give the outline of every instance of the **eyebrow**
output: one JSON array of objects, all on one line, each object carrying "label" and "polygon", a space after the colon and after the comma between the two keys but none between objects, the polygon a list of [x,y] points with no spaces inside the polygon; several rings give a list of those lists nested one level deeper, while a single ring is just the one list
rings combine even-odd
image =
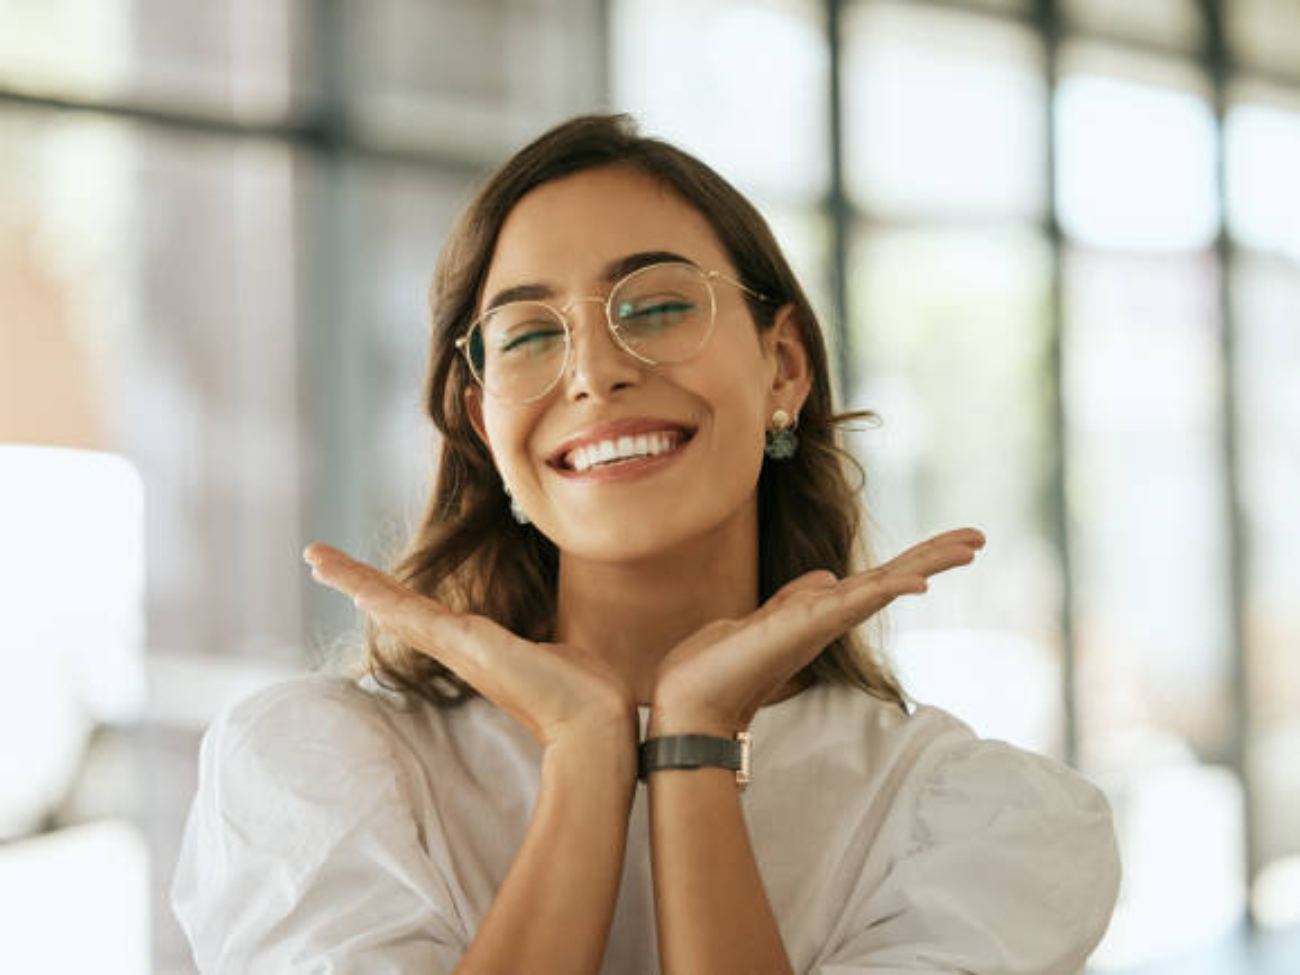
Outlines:
[{"label": "eyebrow", "polygon": [[[667,262],[684,263],[698,268],[697,264],[688,258],[673,252],[658,250],[633,253],[616,259],[606,264],[601,273],[601,281],[606,284],[611,284],[639,269],[650,265]],[[527,283],[509,287],[496,292],[484,308],[484,313],[501,305],[514,301],[536,300],[554,298],[557,292],[551,285],[544,283]]]}]

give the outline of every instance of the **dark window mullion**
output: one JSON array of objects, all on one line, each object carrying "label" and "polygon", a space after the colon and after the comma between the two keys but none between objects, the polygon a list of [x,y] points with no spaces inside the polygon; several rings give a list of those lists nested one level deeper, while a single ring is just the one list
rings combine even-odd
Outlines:
[{"label": "dark window mullion", "polygon": [[843,157],[842,61],[843,39],[840,0],[826,0],[826,24],[829,55],[829,135],[830,181],[826,205],[831,224],[831,285],[833,324],[838,352],[837,362],[833,363],[842,401],[847,403],[857,382],[852,335],[848,323],[847,258],[851,216],[844,186]]},{"label": "dark window mullion", "polygon": [[1223,431],[1222,443],[1224,494],[1227,505],[1231,629],[1233,644],[1231,648],[1233,692],[1232,738],[1227,749],[1230,762],[1242,785],[1246,876],[1246,924],[1252,934],[1257,926],[1250,895],[1259,868],[1255,815],[1255,796],[1247,758],[1251,730],[1250,721],[1249,680],[1244,609],[1248,567],[1246,559],[1246,521],[1238,488],[1238,434],[1239,404],[1235,381],[1235,324],[1232,297],[1232,269],[1237,251],[1227,225],[1226,118],[1228,107],[1228,84],[1231,70],[1223,21],[1223,5],[1215,0],[1199,0],[1206,25],[1205,66],[1211,78],[1217,149],[1216,179],[1220,206],[1220,226],[1215,245],[1219,271],[1219,288]]},{"label": "dark window mullion", "polygon": [[1061,39],[1061,20],[1056,0],[1038,0],[1036,12],[1037,27],[1043,42],[1046,97],[1044,105],[1046,146],[1045,163],[1046,210],[1044,220],[1050,247],[1049,330],[1048,350],[1051,362],[1052,445],[1050,503],[1051,528],[1061,564],[1062,592],[1060,619],[1062,639],[1062,683],[1061,694],[1065,759],[1069,764],[1077,766],[1079,758],[1077,663],[1074,617],[1074,590],[1068,516],[1068,453],[1066,447],[1066,420],[1063,394],[1064,380],[1063,342],[1065,316],[1063,270],[1064,238],[1057,208],[1056,175],[1056,88],[1058,81]]}]

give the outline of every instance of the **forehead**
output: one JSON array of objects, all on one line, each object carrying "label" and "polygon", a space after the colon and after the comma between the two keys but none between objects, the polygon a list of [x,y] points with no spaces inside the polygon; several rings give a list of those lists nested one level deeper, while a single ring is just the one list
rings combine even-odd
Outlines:
[{"label": "forehead", "polygon": [[482,293],[526,283],[550,283],[562,289],[594,287],[604,266],[616,258],[644,251],[670,251],[691,259],[707,270],[733,271],[725,251],[707,219],[671,189],[645,172],[631,167],[611,166],[581,172],[544,184],[520,199],[502,225]]}]

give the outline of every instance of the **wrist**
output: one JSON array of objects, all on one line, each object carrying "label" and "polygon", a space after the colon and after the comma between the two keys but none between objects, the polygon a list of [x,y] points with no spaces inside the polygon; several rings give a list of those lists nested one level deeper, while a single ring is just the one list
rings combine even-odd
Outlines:
[{"label": "wrist", "polygon": [[647,738],[689,734],[710,735],[725,738],[733,738],[738,731],[745,730],[735,721],[728,721],[702,708],[676,705],[665,702],[654,702],[652,706],[647,727]]},{"label": "wrist", "polygon": [[584,796],[598,804],[610,801],[621,807],[630,807],[638,780],[638,743],[630,733],[626,740],[613,740],[592,736],[585,739],[579,736],[558,739],[545,746],[542,755],[539,786],[542,794],[556,793],[572,796]]},{"label": "wrist", "polygon": [[617,769],[630,763],[634,767],[639,740],[639,720],[627,719],[607,723],[573,726],[544,744],[542,755],[543,765],[569,765]]}]

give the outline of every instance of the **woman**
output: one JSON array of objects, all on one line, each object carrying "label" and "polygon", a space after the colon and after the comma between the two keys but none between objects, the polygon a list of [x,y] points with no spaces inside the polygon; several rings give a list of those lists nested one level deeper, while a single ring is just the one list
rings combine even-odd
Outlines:
[{"label": "woman", "polygon": [[585,116],[558,126],[521,151],[485,183],[444,246],[435,283],[428,409],[444,443],[437,486],[418,534],[391,576],[320,543],[305,551],[316,579],[354,598],[370,619],[366,679],[315,674],[262,691],[223,713],[204,738],[199,788],[174,883],[173,902],[203,971],[436,972],[1077,972],[1103,933],[1116,896],[1119,870],[1109,806],[1098,790],[1058,762],[978,737],[937,708],[909,709],[897,682],[852,631],[900,595],[924,593],[927,577],[971,562],[985,539],[974,528],[945,532],[868,571],[853,572],[857,492],[845,475],[821,337],[812,311],[761,217],[727,182],[678,148],[639,136],[626,116]]}]

